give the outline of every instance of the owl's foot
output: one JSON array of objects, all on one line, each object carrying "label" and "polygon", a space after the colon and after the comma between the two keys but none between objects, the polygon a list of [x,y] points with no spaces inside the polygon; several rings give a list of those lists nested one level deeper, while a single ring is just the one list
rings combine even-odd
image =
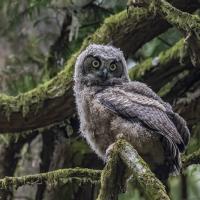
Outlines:
[{"label": "owl's foot", "polygon": [[[115,143],[111,143],[113,144],[109,145],[107,149],[106,148],[105,160],[106,162],[108,158],[112,151],[114,147]],[[126,139],[125,138],[123,134],[119,134],[116,136],[116,140],[122,139]]]},{"label": "owl's foot", "polygon": [[116,136],[117,140],[121,139],[125,139],[124,135],[123,134],[119,134]]},{"label": "owl's foot", "polygon": [[127,4],[127,8],[134,7],[142,7],[146,6],[148,2],[145,0],[129,0]]},{"label": "owl's foot", "polygon": [[109,145],[107,149],[106,148],[105,161],[107,161],[114,147],[115,143],[111,143],[113,144]]}]

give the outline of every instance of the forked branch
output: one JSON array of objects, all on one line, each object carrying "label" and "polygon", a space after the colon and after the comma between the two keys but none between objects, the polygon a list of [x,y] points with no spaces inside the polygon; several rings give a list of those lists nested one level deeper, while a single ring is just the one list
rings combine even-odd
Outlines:
[{"label": "forked branch", "polygon": [[[121,161],[124,163],[131,173],[145,194],[147,199],[152,200],[169,200],[169,198],[167,194],[164,186],[155,176],[151,171],[148,166],[133,147],[126,141],[123,139],[119,139],[113,146],[110,156],[101,176],[101,189],[97,200],[105,200],[116,199],[116,195],[115,190],[116,192],[117,182],[112,181],[115,180],[119,176],[118,171],[116,174],[116,163]],[[110,194],[115,194],[115,196],[110,196]]]}]

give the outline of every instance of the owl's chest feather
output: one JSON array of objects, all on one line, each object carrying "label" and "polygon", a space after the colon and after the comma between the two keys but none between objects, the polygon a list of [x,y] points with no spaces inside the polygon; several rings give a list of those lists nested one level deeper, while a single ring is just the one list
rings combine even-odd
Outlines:
[{"label": "owl's chest feather", "polygon": [[111,122],[114,116],[95,100],[93,94],[86,94],[88,95],[84,95],[81,99],[81,103],[78,109],[79,110],[80,122],[80,127],[82,134],[86,139],[92,148],[100,157],[104,158],[107,147],[114,142],[114,138],[110,130]]}]

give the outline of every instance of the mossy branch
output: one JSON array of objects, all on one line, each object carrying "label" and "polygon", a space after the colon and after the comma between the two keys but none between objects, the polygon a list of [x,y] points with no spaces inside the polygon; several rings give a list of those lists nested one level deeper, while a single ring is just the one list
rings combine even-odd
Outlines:
[{"label": "mossy branch", "polygon": [[[127,142],[123,139],[119,139],[113,146],[109,154],[106,166],[103,170],[97,170],[80,168],[68,169],[60,169],[55,171],[44,173],[37,174],[33,175],[29,175],[18,177],[6,177],[0,180],[0,189],[8,190],[13,187],[17,188],[21,186],[26,185],[40,184],[44,182],[51,185],[55,185],[57,183],[65,183],[75,181],[77,181],[79,184],[88,182],[92,184],[101,183],[101,187],[98,198],[97,200],[115,200],[120,192],[124,191],[125,184],[126,178],[131,174],[127,175],[124,171],[128,168],[132,175],[146,195],[147,198],[151,200],[166,199],[168,200],[169,198],[166,193],[165,188],[161,182],[156,178],[147,165],[139,155],[135,149]],[[200,150],[182,158],[183,164],[183,169],[193,164],[200,164]]]},{"label": "mossy branch", "polygon": [[199,54],[200,48],[200,17],[197,15],[193,15],[189,13],[185,12],[182,11],[172,6],[171,4],[164,0],[153,0],[151,6],[155,11],[155,12],[160,14],[164,19],[172,25],[176,27],[183,32],[186,36],[186,41],[188,45],[189,55],[190,53],[191,60],[194,66],[199,67],[200,65],[200,58]]},{"label": "mossy branch", "polygon": [[115,169],[116,163],[120,161],[119,158],[121,159],[124,164],[125,164],[132,174],[137,182],[144,192],[147,198],[147,199],[154,200],[169,200],[169,198],[167,194],[164,186],[155,176],[151,171],[147,165],[134,148],[127,142],[123,139],[119,139],[113,146],[109,155],[109,158],[105,168],[104,169],[102,173],[101,180],[101,187],[99,195],[97,199],[98,200],[105,200],[116,199],[112,196],[111,196],[116,189],[115,189],[117,182],[114,180],[116,180],[116,176],[119,176],[119,174],[115,172],[116,168]]},{"label": "mossy branch", "polygon": [[18,177],[6,177],[2,179],[0,179],[0,189],[4,189],[6,190],[12,187],[18,188],[19,187],[25,185],[41,184],[41,183],[45,182],[52,185],[58,182],[62,182],[64,183],[71,182],[75,180],[79,182],[80,183],[84,183],[89,182],[93,184],[95,184],[99,182],[101,173],[101,170],[86,169],[80,168],[69,169],[71,168],[67,169],[61,169],[54,171],[50,172],[24,176]]},{"label": "mossy branch", "polygon": [[138,183],[140,187],[144,192],[147,198],[147,199],[154,200],[161,200],[159,199],[165,200],[169,200],[169,198],[166,192],[164,185],[155,176],[151,171],[148,166],[145,162],[139,155],[132,145],[131,145],[126,141],[122,139],[120,139],[117,143],[120,158],[121,158],[133,175],[133,176]]},{"label": "mossy branch", "polygon": [[116,192],[116,187],[117,181],[116,183],[117,175],[117,165],[119,158],[117,153],[113,151],[112,151],[108,158],[106,165],[103,170],[101,176],[101,187],[97,200],[113,200],[117,199],[118,192],[117,194]]},{"label": "mossy branch", "polygon": [[177,75],[185,70],[189,70],[190,68],[188,65],[190,64],[190,60],[188,55],[186,53],[184,47],[184,40],[182,39],[179,41],[173,46],[165,51],[161,52],[158,56],[146,59],[129,70],[129,76],[132,80],[136,80],[143,81],[152,87],[154,91],[158,92],[161,88],[173,78],[177,76]]},{"label": "mossy branch", "polygon": [[97,200],[117,200],[118,198],[118,194],[125,191],[125,187],[126,181],[128,177],[126,177],[126,169],[127,169],[125,165],[121,160],[119,156],[119,152],[118,150],[117,143],[115,143],[110,150],[107,155],[107,160],[106,165],[103,170],[101,176],[101,187]]},{"label": "mossy branch", "polygon": [[182,11],[176,8],[166,1],[164,0],[155,0],[151,1],[153,2],[151,6],[154,9],[166,20],[171,24],[179,29],[183,31],[189,32],[193,31],[195,32],[198,30],[200,30],[200,19],[197,15],[193,15],[189,13],[185,12]]}]

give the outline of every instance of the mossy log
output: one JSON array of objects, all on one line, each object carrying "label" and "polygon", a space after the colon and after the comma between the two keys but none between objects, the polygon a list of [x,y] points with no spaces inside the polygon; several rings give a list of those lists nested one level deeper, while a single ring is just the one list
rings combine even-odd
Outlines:
[{"label": "mossy log", "polygon": [[[149,10],[140,8],[135,8],[130,10],[129,14],[125,11],[123,11],[106,19],[102,26],[91,36],[84,40],[81,49],[69,59],[64,70],[59,73],[56,77],[32,90],[26,93],[13,97],[2,94],[0,96],[0,133],[11,133],[20,132],[26,130],[31,130],[50,125],[62,121],[75,113],[75,107],[72,87],[73,83],[72,79],[73,73],[73,68],[77,56],[89,43],[97,43],[106,44],[111,43],[116,46],[121,48],[126,54],[135,52],[139,47],[157,35],[167,30],[170,26],[166,21],[159,17],[152,14]],[[188,2],[181,3],[181,7],[189,12],[195,10],[198,6],[191,6]]]}]

